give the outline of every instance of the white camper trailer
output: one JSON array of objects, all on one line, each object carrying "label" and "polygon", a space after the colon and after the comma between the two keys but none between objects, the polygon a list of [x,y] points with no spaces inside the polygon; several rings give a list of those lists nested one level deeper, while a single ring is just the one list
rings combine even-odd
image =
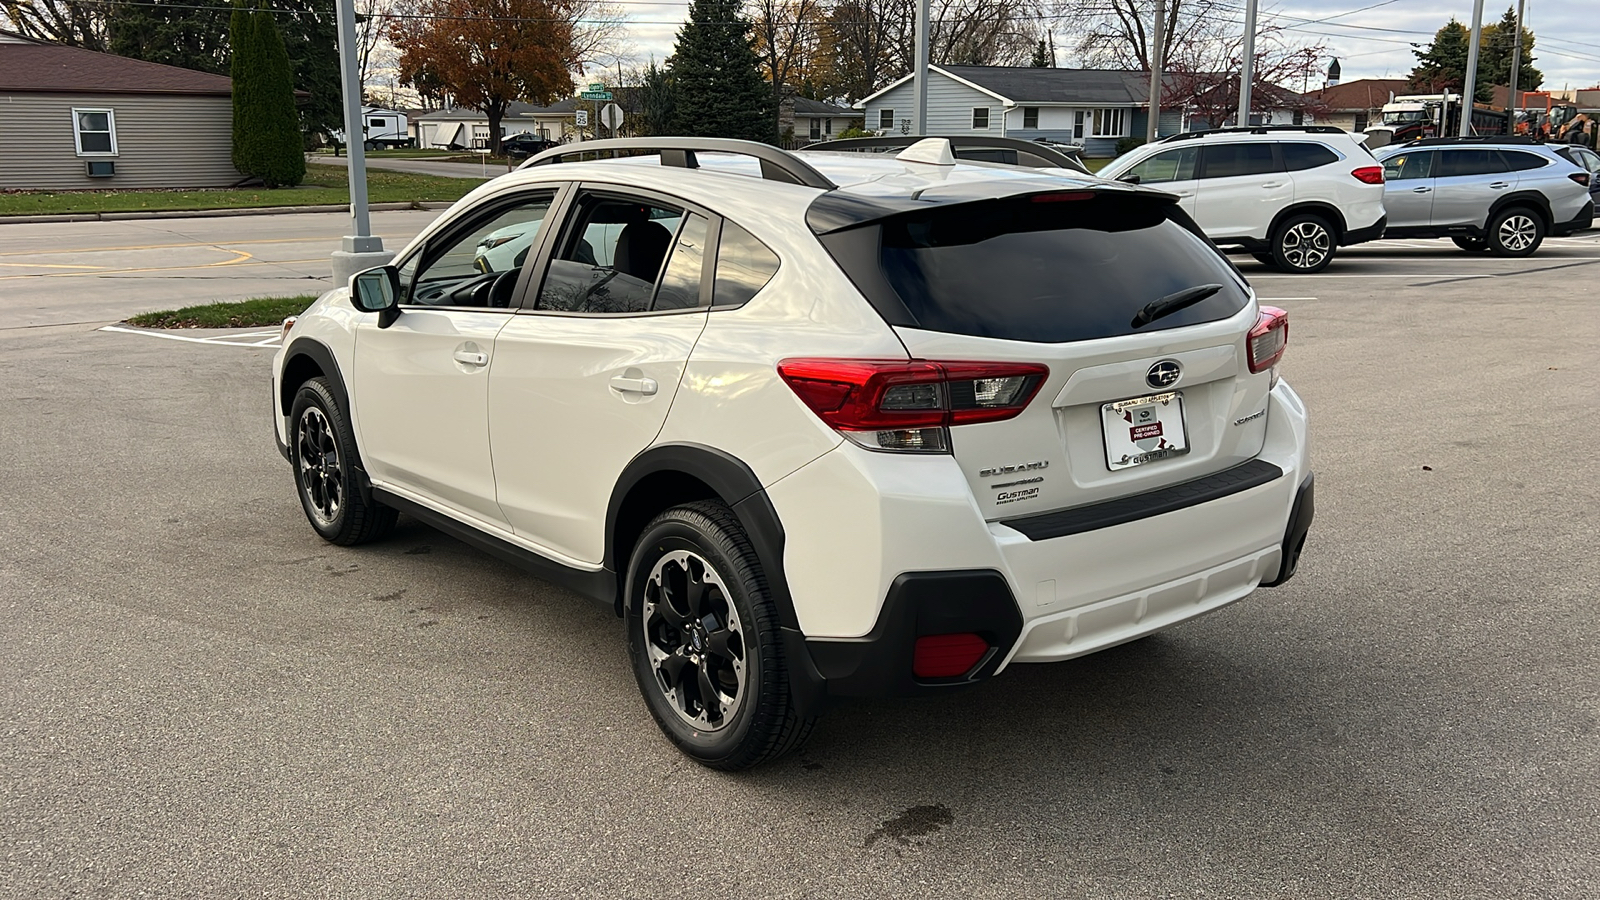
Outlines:
[{"label": "white camper trailer", "polygon": [[[364,150],[386,149],[411,146],[412,139],[408,132],[408,121],[405,113],[397,110],[374,107],[362,107],[362,114],[364,137]],[[345,143],[343,130],[332,132],[333,139],[340,144]]]}]

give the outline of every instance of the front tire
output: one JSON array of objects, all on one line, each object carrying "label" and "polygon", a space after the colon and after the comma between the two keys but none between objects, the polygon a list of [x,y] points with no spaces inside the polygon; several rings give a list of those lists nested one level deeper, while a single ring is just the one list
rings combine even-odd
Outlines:
[{"label": "front tire", "polygon": [[358,472],[359,458],[352,430],[343,411],[324,378],[316,377],[302,384],[291,407],[289,445],[297,491],[308,520],[320,536],[332,543],[350,546],[386,537],[396,523],[397,511],[372,500]]},{"label": "front tire", "polygon": [[1513,258],[1530,256],[1539,248],[1544,236],[1544,224],[1540,215],[1525,207],[1515,207],[1501,212],[1491,221],[1487,237],[1489,249],[1496,256]]},{"label": "front tire", "polygon": [[1330,225],[1319,216],[1308,214],[1296,214],[1283,221],[1271,237],[1271,253],[1274,265],[1281,271],[1294,274],[1312,274],[1325,268],[1332,261],[1337,242]]},{"label": "front tire", "polygon": [[1475,253],[1488,251],[1490,248],[1488,242],[1482,239],[1465,236],[1453,236],[1451,239],[1454,244],[1462,250]]},{"label": "front tire", "polygon": [[634,548],[627,574],[627,632],[633,668],[645,702],[663,733],[686,755],[705,766],[730,771],[746,769],[778,757],[803,743],[815,720],[798,716],[794,708],[777,615],[758,557],[733,512],[723,504],[706,501],[673,508],[656,517],[646,528]]}]

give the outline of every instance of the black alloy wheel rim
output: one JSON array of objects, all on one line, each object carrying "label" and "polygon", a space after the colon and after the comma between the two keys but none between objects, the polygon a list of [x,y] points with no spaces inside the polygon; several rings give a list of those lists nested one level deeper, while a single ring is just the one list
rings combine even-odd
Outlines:
[{"label": "black alloy wheel rim", "polygon": [[313,406],[305,409],[298,422],[296,438],[296,453],[301,490],[308,509],[318,524],[330,527],[340,514],[344,495],[342,461],[336,440],[327,418],[321,409]]},{"label": "black alloy wheel rim", "polygon": [[648,665],[656,687],[680,721],[698,732],[715,732],[728,728],[743,704],[747,690],[747,650],[737,610],[718,572],[700,555],[692,551],[674,549],[657,560],[645,583],[641,622]]}]

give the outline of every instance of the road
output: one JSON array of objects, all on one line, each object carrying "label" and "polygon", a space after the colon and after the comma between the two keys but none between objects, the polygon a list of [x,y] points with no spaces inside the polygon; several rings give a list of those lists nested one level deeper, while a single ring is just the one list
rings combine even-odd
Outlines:
[{"label": "road", "polygon": [[355,551],[321,543],[306,525],[265,416],[267,349],[182,343],[79,326],[0,330],[0,547],[0,719],[1,896],[672,897],[1597,897],[1600,889],[1600,616],[1595,615],[1600,468],[1597,457],[1600,242],[1575,239],[1527,261],[1471,257],[1438,246],[1381,245],[1347,254],[1321,277],[1277,277],[1240,258],[1263,296],[1291,310],[1291,339],[1283,370],[1311,408],[1319,507],[1300,573],[1293,581],[1151,639],[1057,666],[1018,666],[982,688],[953,698],[844,704],[823,721],[804,752],[757,772],[726,776],[688,765],[655,731],[627,668],[621,624],[584,602],[409,520],[385,543]]}]

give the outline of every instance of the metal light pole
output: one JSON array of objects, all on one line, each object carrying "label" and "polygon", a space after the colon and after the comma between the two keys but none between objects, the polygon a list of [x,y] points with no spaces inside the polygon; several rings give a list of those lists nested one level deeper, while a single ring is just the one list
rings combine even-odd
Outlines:
[{"label": "metal light pole", "polygon": [[1507,125],[1508,133],[1515,133],[1517,111],[1523,106],[1518,97],[1518,87],[1522,48],[1521,32],[1523,28],[1525,0],[1519,0],[1516,13],[1514,43],[1510,68],[1507,117]]},{"label": "metal light pole", "polygon": [[1152,42],[1149,54],[1151,65],[1151,77],[1148,100],[1147,142],[1154,142],[1158,135],[1158,123],[1160,112],[1162,73],[1164,62],[1164,22],[1166,15],[1166,0],[1156,0],[1154,28],[1152,30]]},{"label": "metal light pole", "polygon": [[[1480,0],[1475,0],[1472,26],[1469,42],[1469,51],[1460,114],[1459,136],[1466,137],[1471,134],[1471,114],[1473,109],[1481,33],[1481,21],[1484,2]],[[1441,123],[1441,131],[1447,123]]]},{"label": "metal light pole", "polygon": [[916,51],[915,58],[914,81],[915,90],[914,125],[915,134],[927,135],[928,75],[930,62],[929,55],[929,8],[930,0],[918,0],[915,29]]},{"label": "metal light pole", "polygon": [[341,248],[332,254],[332,273],[335,287],[347,286],[351,276],[360,271],[387,264],[395,254],[383,250],[382,239],[371,234],[366,181],[363,116],[361,105],[361,86],[357,58],[354,0],[335,0],[342,90],[345,141],[348,154],[348,172],[353,232],[342,239]]},{"label": "metal light pole", "polygon": [[1249,113],[1251,101],[1251,92],[1253,81],[1254,51],[1257,11],[1257,0],[1247,0],[1243,42],[1239,106],[1236,125],[1246,128],[1249,124]]}]

